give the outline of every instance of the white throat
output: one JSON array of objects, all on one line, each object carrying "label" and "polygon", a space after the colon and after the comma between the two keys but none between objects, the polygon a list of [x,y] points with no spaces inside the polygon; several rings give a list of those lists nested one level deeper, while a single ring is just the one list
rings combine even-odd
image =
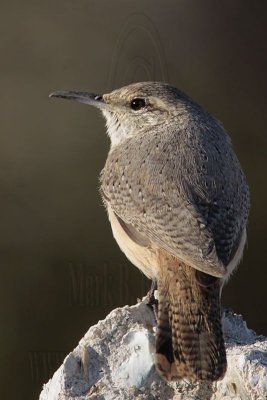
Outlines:
[{"label": "white throat", "polygon": [[131,135],[131,131],[129,128],[125,130],[125,125],[120,123],[115,113],[105,110],[101,110],[106,120],[106,124],[107,132],[110,138],[111,142],[111,148],[118,145],[120,143]]}]

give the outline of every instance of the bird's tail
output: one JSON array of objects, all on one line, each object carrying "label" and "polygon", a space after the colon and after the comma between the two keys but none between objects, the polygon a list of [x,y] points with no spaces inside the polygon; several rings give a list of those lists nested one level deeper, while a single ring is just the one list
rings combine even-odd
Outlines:
[{"label": "bird's tail", "polygon": [[158,325],[156,341],[156,366],[161,375],[168,380],[175,380],[186,378],[195,381],[215,381],[223,377],[227,368],[226,356],[221,323],[220,296],[220,280],[181,263],[167,267],[168,271],[158,282]]}]

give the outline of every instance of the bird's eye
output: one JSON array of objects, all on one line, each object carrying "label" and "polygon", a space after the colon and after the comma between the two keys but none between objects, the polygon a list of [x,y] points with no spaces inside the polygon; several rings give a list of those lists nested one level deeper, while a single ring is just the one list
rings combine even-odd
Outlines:
[{"label": "bird's eye", "polygon": [[140,109],[145,107],[146,106],[146,102],[145,99],[141,98],[134,98],[131,102],[130,104],[131,108],[135,111],[140,110]]}]

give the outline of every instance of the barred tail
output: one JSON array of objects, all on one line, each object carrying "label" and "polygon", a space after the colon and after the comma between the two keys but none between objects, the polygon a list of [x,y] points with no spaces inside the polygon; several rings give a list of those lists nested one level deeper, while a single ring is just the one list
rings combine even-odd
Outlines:
[{"label": "barred tail", "polygon": [[215,381],[223,377],[227,368],[226,355],[221,324],[220,297],[220,279],[208,275],[182,263],[170,266],[158,283],[158,295],[159,299],[158,314],[158,325],[156,341],[156,366],[161,375],[168,380],[175,380],[186,378],[196,381]]}]

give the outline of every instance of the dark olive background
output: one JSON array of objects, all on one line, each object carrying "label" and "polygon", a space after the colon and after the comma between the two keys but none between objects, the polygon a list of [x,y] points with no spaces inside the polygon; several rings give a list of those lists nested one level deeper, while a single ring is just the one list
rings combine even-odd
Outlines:
[{"label": "dark olive background", "polygon": [[267,334],[267,319],[265,258],[267,220],[266,160],[267,26],[266,3],[239,0],[218,2],[211,1],[101,0],[16,0],[1,2],[0,25],[0,107],[1,111],[0,158],[0,265],[1,271],[0,290],[1,398],[28,400],[37,399],[42,384],[50,378],[65,355],[74,348],[87,329],[116,306],[133,303],[146,292],[149,284],[137,269],[131,266],[115,243],[98,191],[98,177],[106,158],[109,142],[105,134],[104,121],[98,111],[77,103],[50,99],[47,94],[56,89],[78,89],[102,93],[133,81],[146,80],[165,80],[185,91],[223,122],[232,137],[234,147],[249,180],[252,205],[248,230],[249,244],[242,263],[223,293],[223,303],[243,314],[249,326],[261,334]]}]

